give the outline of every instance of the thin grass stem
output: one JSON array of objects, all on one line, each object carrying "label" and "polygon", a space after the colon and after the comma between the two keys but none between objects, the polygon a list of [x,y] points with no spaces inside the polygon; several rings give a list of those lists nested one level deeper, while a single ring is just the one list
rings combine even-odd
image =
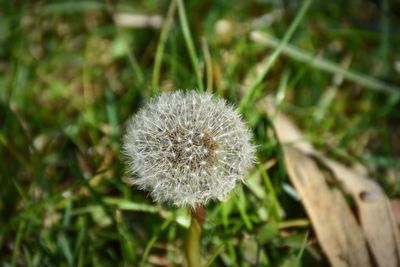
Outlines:
[{"label": "thin grass stem", "polygon": [[177,4],[177,0],[172,0],[169,6],[165,22],[163,25],[160,36],[160,39],[157,46],[154,65],[152,79],[152,90],[154,91],[158,91],[159,85],[160,74],[162,61],[164,53],[165,44],[172,25],[173,24],[173,20],[176,10]]},{"label": "thin grass stem", "polygon": [[201,74],[199,66],[199,62],[191,35],[189,28],[186,14],[184,6],[183,0],[177,0],[178,4],[178,11],[183,34],[189,54],[193,67],[197,81],[197,86],[200,91],[204,91],[204,86],[202,81]]},{"label": "thin grass stem", "polygon": [[257,89],[264,78],[276,60],[283,50],[283,49],[293,35],[303,19],[313,0],[305,0],[302,5],[295,18],[289,27],[281,41],[260,71],[255,79],[246,92],[239,105],[239,110],[243,111],[243,110],[252,100],[255,94]]},{"label": "thin grass stem", "polygon": [[[327,60],[321,57],[316,56],[308,52],[301,49],[295,47],[289,44],[288,44],[283,47],[282,52],[284,54],[291,58],[301,62],[303,62],[314,68],[328,72],[334,74],[342,75],[345,78],[353,82],[357,83],[373,90],[379,91],[391,94],[400,94],[400,88],[396,86],[390,85],[374,78],[345,68],[337,64]],[[276,47],[280,46],[283,42],[273,37],[268,35],[260,32],[251,32],[251,38],[255,41],[268,47]]]},{"label": "thin grass stem", "polygon": [[207,87],[206,88],[207,92],[212,93],[213,91],[213,71],[212,60],[206,37],[203,36],[201,40],[203,53],[204,55],[206,70],[207,83]]}]

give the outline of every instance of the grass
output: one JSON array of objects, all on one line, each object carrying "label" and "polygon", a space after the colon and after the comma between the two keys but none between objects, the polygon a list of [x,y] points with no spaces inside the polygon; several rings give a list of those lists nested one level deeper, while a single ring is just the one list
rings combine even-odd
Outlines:
[{"label": "grass", "polygon": [[[362,164],[374,175],[391,198],[398,198],[400,193],[399,175],[400,139],[399,69],[394,68],[399,61],[399,5],[383,0],[379,6],[373,1],[306,2],[224,1],[109,1],[54,1],[26,2],[16,5],[2,0],[0,22],[0,211],[0,266],[178,266],[184,261],[181,249],[190,216],[185,210],[155,203],[145,193],[125,184],[126,175],[120,150],[125,121],[155,94],[161,90],[188,89],[210,90],[240,107],[254,134],[259,162],[243,185],[239,185],[227,201],[208,205],[201,246],[206,266],[326,266],[326,260],[320,250],[308,219],[288,180],[278,144],[267,118],[256,110],[255,103],[266,94],[274,94],[278,106],[291,116],[307,135],[312,143],[329,155],[349,164]],[[161,29],[120,27],[113,21],[112,12],[129,12],[137,14],[162,15],[167,21]],[[243,96],[241,89],[247,74],[266,57],[259,76],[251,80],[251,90]],[[215,31],[215,24],[223,18],[232,24],[231,39]],[[255,42],[248,36],[254,31],[265,32],[274,41],[272,45]]]}]

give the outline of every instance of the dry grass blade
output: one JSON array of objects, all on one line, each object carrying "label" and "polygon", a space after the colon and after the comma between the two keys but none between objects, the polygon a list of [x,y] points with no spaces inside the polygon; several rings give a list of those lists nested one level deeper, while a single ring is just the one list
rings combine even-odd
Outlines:
[{"label": "dry grass blade", "polygon": [[[338,162],[328,158],[317,151],[313,147],[291,121],[283,114],[278,113],[275,109],[272,99],[266,98],[260,106],[272,119],[278,137],[283,146],[287,166],[290,178],[302,196],[302,200],[311,219],[320,242],[333,266],[347,266],[337,263],[335,256],[338,251],[354,249],[354,245],[348,247],[350,243],[331,240],[326,241],[326,236],[330,234],[340,235],[344,234],[352,240],[356,235],[360,239],[357,244],[364,244],[364,235],[367,242],[364,249],[366,254],[367,244],[378,267],[391,267],[400,266],[400,251],[399,232],[387,198],[379,186],[374,181]],[[351,222],[354,218],[349,209],[345,204],[338,190],[326,191],[327,183],[310,156],[315,157],[333,173],[334,178],[346,193],[350,195],[355,201],[360,219],[361,225],[354,228]],[[321,226],[321,219],[327,216],[320,205],[324,206],[325,201],[330,201],[329,206],[340,207],[339,212],[342,214],[334,213],[343,222],[348,219],[347,223],[342,225],[345,229],[341,230],[335,226],[335,219]],[[311,190],[311,185],[305,188],[304,181],[310,182],[312,180],[319,185]],[[299,171],[295,169],[301,168],[303,173],[303,179],[299,175]],[[335,243],[340,245],[339,250],[335,247]],[[348,262],[351,266],[367,266],[365,265],[353,265]],[[360,256],[354,254],[354,260]],[[357,233],[362,228],[363,234]],[[303,180],[303,184],[298,180]],[[359,229],[349,231],[349,229]]]}]

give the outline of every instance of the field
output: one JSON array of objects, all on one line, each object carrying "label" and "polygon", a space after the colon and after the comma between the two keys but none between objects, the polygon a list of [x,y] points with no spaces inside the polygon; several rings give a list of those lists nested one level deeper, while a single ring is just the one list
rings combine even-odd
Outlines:
[{"label": "field", "polygon": [[[201,254],[205,266],[327,266],[332,262],[321,247],[312,221],[302,203],[304,199],[288,176],[288,160],[283,154],[282,141],[274,129],[275,123],[264,109],[266,97],[301,129],[307,141],[323,154],[367,175],[381,187],[393,207],[400,204],[400,3],[391,0],[287,1],[183,1],[179,0],[99,1],[0,1],[0,266],[183,266],[185,261],[182,250],[190,220],[188,209],[154,201],[147,192],[129,185],[126,159],[120,151],[127,120],[157,94],[178,89],[206,91],[225,99],[239,110],[254,136],[257,161],[243,184],[238,184],[226,201],[207,203],[201,242]],[[347,204],[357,218],[356,201],[347,194],[343,194]],[[393,208],[394,217],[400,215],[400,209]]]}]

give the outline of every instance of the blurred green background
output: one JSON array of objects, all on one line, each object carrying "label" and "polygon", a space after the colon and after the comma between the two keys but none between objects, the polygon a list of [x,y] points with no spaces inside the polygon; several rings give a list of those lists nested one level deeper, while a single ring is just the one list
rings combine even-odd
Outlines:
[{"label": "blurred green background", "polygon": [[[163,90],[200,88],[193,62],[196,62],[204,87],[238,106],[243,95],[242,89],[250,71],[275,49],[253,41],[248,34],[257,30],[282,39],[302,5],[302,0],[215,1],[203,0],[184,1],[188,25],[194,50],[190,53],[177,9],[167,15],[171,2],[150,0],[124,1],[0,1],[0,266],[148,266],[180,266],[183,261],[181,248],[189,221],[187,210],[154,203],[145,193],[125,184],[126,174],[120,150],[125,121],[154,95]],[[400,154],[400,2],[387,0],[314,1],[300,20],[290,42],[300,55],[309,54],[337,64],[338,69],[329,74],[318,66],[312,67],[285,53],[275,60],[250,99],[241,109],[254,134],[259,162],[248,178],[246,185],[239,185],[226,202],[208,204],[202,242],[202,255],[211,266],[326,266],[327,262],[322,253],[297,194],[288,180],[279,146],[268,118],[254,107],[257,100],[268,94],[275,97],[277,105],[294,119],[313,144],[327,154],[345,163],[361,165],[373,175],[391,198],[400,196]],[[363,74],[358,83],[342,77],[349,69]],[[371,79],[382,82],[390,90],[373,90],[374,86],[365,86]],[[173,20],[170,29],[164,27],[169,18]],[[140,19],[134,24],[132,18]]]}]

